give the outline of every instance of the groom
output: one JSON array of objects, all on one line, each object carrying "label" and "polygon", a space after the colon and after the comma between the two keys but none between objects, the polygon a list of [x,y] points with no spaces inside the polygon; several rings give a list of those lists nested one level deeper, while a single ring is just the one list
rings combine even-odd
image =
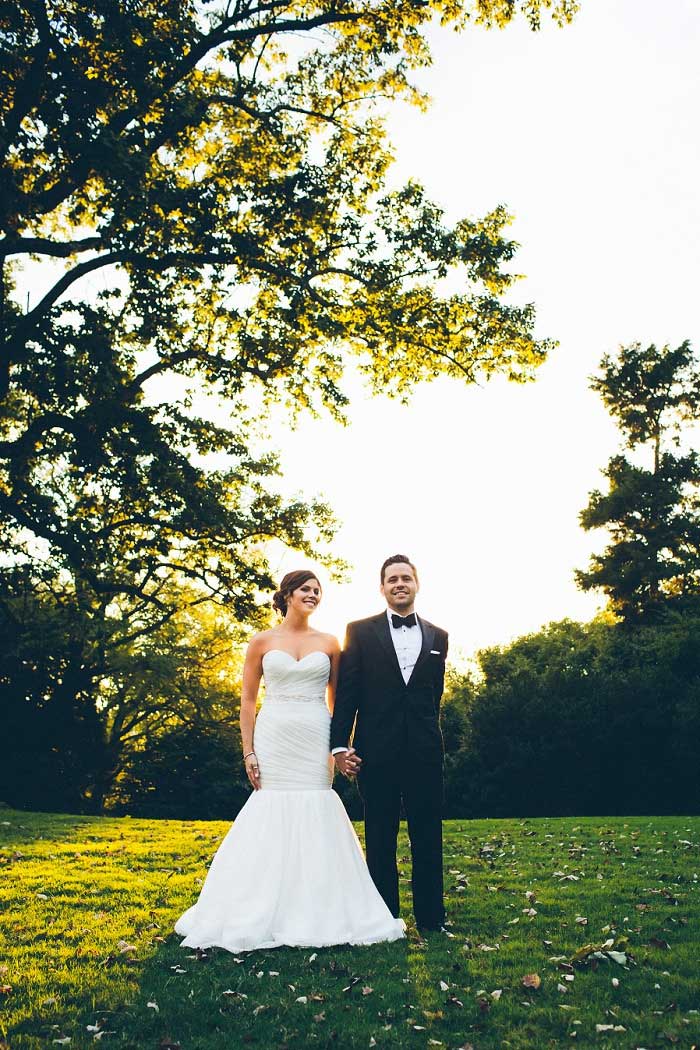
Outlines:
[{"label": "groom", "polygon": [[[440,930],[444,922],[442,859],[442,738],[439,726],[439,706],[443,690],[448,634],[415,614],[414,605],[419,586],[416,569],[407,556],[400,554],[387,558],[381,569],[381,591],[389,607],[381,614],[349,624],[342,656],[331,730],[331,747],[337,767],[347,776],[358,774],[358,785],[364,804],[366,854],[370,874],[394,917],[400,916],[396,848],[402,800],[407,821],[412,857],[412,888],[415,920],[420,931]],[[348,746],[354,723],[353,747]]]}]

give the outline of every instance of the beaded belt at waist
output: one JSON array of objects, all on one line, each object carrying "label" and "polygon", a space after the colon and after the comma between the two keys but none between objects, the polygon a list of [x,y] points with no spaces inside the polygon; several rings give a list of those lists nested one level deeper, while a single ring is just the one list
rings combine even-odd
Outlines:
[{"label": "beaded belt at waist", "polygon": [[266,695],[263,704],[287,702],[293,702],[311,704],[316,704],[325,706],[325,698],[323,695],[319,696],[308,695],[308,694],[275,693]]}]

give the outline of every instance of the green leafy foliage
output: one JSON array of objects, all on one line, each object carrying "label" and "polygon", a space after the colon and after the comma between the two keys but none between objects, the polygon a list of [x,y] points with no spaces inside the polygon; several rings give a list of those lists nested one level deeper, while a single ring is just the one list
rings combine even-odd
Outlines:
[{"label": "green leafy foliage", "polygon": [[164,617],[153,604],[97,606],[93,592],[87,588],[81,600],[70,585],[58,590],[51,576],[38,591],[29,568],[4,575],[5,589],[0,595],[0,677],[4,717],[13,730],[13,746],[0,769],[0,798],[10,802],[53,810],[100,811],[104,805],[133,808],[147,815],[188,815],[196,805],[198,816],[237,812],[245,798],[240,779],[239,691],[244,633],[225,611],[186,592],[168,595],[168,606],[177,610]]},{"label": "green leafy foliage", "polygon": [[696,609],[668,615],[663,624],[632,627],[600,621],[586,625],[564,620],[506,646],[489,649],[478,654],[483,677],[476,686],[457,687],[452,703],[460,704],[462,694],[466,696],[464,742],[446,761],[447,813],[452,816],[527,815],[594,813],[695,813],[700,805],[700,781],[693,755],[700,746],[700,613]]},{"label": "green leafy foliage", "polygon": [[250,788],[241,763],[241,741],[238,726],[232,720],[204,723],[200,721],[194,724],[181,722],[160,732],[137,750],[131,749],[125,758],[122,769],[109,799],[110,811],[140,817],[191,819],[230,819],[237,815],[249,796]]}]

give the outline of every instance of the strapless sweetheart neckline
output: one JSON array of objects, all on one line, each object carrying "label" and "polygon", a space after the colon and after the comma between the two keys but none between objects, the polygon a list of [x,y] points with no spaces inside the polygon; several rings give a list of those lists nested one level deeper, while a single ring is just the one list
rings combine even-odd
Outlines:
[{"label": "strapless sweetheart neckline", "polygon": [[298,664],[304,661],[310,656],[318,654],[319,655],[324,655],[330,662],[330,658],[328,654],[321,650],[314,650],[297,659],[290,653],[285,650],[274,648],[266,651],[263,655],[262,660],[269,654],[274,652],[283,654],[290,658],[294,663]]}]

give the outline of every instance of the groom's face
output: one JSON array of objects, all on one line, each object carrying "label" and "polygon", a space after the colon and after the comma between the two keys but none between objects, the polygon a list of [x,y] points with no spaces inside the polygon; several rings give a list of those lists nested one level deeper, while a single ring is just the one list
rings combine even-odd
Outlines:
[{"label": "groom's face", "polygon": [[402,615],[406,615],[412,612],[418,588],[418,584],[412,567],[407,563],[393,563],[384,570],[384,579],[380,589],[390,608]]}]

